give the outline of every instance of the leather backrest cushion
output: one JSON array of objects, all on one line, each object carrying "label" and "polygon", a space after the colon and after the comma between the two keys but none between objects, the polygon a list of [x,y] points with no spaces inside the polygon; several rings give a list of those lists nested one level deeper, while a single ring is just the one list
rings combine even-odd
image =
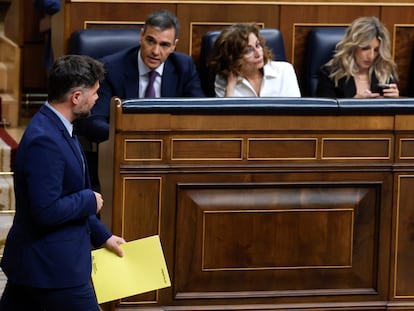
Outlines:
[{"label": "leather backrest cushion", "polygon": [[302,95],[307,96],[313,96],[315,95],[318,78],[319,68],[331,59],[334,53],[337,44],[343,37],[347,28],[340,26],[336,27],[319,27],[311,30],[307,39],[304,63],[304,75]]},{"label": "leather backrest cushion", "polygon": [[112,54],[126,48],[137,46],[139,45],[140,29],[134,28],[114,28],[110,29],[84,29],[73,32],[69,40],[68,51],[69,54],[73,54],[88,55],[98,59],[104,56]]}]

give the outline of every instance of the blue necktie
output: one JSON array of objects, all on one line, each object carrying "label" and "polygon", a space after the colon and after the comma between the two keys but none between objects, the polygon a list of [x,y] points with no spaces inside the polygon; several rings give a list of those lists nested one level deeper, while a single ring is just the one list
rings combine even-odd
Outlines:
[{"label": "blue necktie", "polygon": [[144,97],[147,98],[155,98],[155,95],[154,82],[157,75],[157,72],[154,70],[153,70],[148,73],[149,77],[148,85],[147,86]]}]

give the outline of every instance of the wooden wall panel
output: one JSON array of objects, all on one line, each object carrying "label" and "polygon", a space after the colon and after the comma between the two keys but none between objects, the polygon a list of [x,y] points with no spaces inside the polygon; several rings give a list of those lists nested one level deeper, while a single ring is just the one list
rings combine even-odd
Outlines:
[{"label": "wooden wall panel", "polygon": [[[161,203],[160,199],[161,193],[161,177],[125,177],[123,180],[122,195],[123,199],[122,230],[122,236],[128,240],[132,240],[153,235],[159,234]],[[139,219],[139,223],[135,222]]]},{"label": "wooden wall panel", "polygon": [[410,138],[406,137],[408,138],[401,138],[399,148],[400,152],[398,153],[400,157],[400,159],[410,160],[414,160],[414,138]]},{"label": "wooden wall panel", "polygon": [[[411,289],[401,276],[411,258],[408,226],[411,218],[409,193],[410,183],[403,188],[405,211],[400,221],[402,243],[398,249],[401,270],[392,270],[392,212],[395,202],[393,177],[400,169],[412,166],[409,159],[401,159],[398,165],[394,163],[401,144],[405,154],[410,154],[412,135],[403,132],[412,127],[412,116],[374,115],[265,115],[191,114],[167,113],[157,114],[118,114],[115,120],[116,155],[114,217],[119,220],[127,205],[129,232],[135,232],[148,221],[148,229],[153,232],[154,222],[149,220],[159,218],[159,230],[173,286],[146,296],[136,296],[121,300],[118,306],[141,310],[148,308],[175,310],[338,310],[394,310],[388,305],[401,306],[400,297],[390,297],[393,274],[402,290],[411,293]],[[125,160],[125,154],[136,153],[137,146],[129,150],[121,147],[126,142],[157,142],[156,146],[162,145],[162,158],[150,161],[140,158]],[[151,154],[157,154],[161,150],[150,143],[141,146]],[[410,299],[407,307],[399,310],[413,310],[414,304]],[[137,206],[146,206],[140,219]],[[124,206],[124,187],[128,195],[128,204]],[[148,212],[156,209],[159,201],[161,213]],[[277,158],[280,150],[284,158]],[[150,199],[141,199],[147,193]],[[395,138],[395,131],[402,133]]]},{"label": "wooden wall panel", "polygon": [[[121,196],[123,200],[123,213],[120,215],[122,227],[120,235],[128,241],[150,236],[160,234],[161,204],[161,188],[162,177],[130,177],[126,176],[123,180],[123,183]],[[126,304],[131,301],[138,301],[150,303],[156,303],[158,299],[158,294],[156,290],[148,293],[137,295],[120,300]]]},{"label": "wooden wall panel", "polygon": [[411,72],[414,68],[413,60],[414,42],[414,24],[410,25],[394,25],[393,32],[394,32],[393,53],[395,62],[397,63],[399,83],[400,94],[403,96],[414,96],[414,83],[409,81],[414,78],[414,73]]},{"label": "wooden wall panel", "polygon": [[305,138],[293,137],[289,138],[284,138],[273,139],[267,138],[249,138],[247,141],[247,160],[290,160],[294,159],[301,160],[316,160],[318,153],[318,138]]},{"label": "wooden wall panel", "polygon": [[414,216],[414,199],[411,193],[414,186],[414,175],[399,175],[397,181],[398,185],[397,200],[397,204],[395,214],[395,228],[394,261],[393,269],[394,273],[394,281],[392,289],[392,297],[402,299],[407,298],[414,299],[414,270],[411,268],[414,261],[414,244],[413,240],[414,230],[413,222]]},{"label": "wooden wall panel", "polygon": [[347,138],[324,138],[322,141],[322,159],[335,159],[337,160],[342,159],[346,160],[353,159],[378,160],[390,160],[392,157],[392,138],[383,138],[377,137],[373,138],[353,137]]},{"label": "wooden wall panel", "polygon": [[163,148],[162,140],[158,139],[147,139],[143,140],[131,139],[125,139],[124,144],[124,161],[157,161],[162,160]]},{"label": "wooden wall panel", "polygon": [[[259,183],[241,184],[210,184],[193,186],[181,184],[178,189],[176,274],[175,281],[177,298],[197,298],[219,296],[222,290],[228,297],[284,296],[284,291],[308,291],[309,296],[318,295],[329,289],[336,294],[352,291],[356,294],[377,294],[377,264],[379,213],[378,186],[361,184],[347,185],[340,184],[320,185],[311,181],[310,185],[290,183],[264,185]],[[189,254],[188,249],[194,250]]]},{"label": "wooden wall panel", "polygon": [[[127,3],[118,1],[118,3],[95,3],[91,2],[77,3],[63,3],[64,7],[62,12],[55,18],[60,19],[60,23],[64,23],[65,27],[63,36],[60,37],[64,46],[62,52],[66,50],[67,46],[67,42],[72,32],[81,29],[87,28],[86,24],[92,24],[98,22],[102,25],[110,27],[114,24],[122,25],[134,23],[139,24],[143,24],[148,14],[155,10],[160,8],[160,4],[152,4],[148,3],[144,5],[139,3]],[[176,13],[176,4],[163,4],[161,7]]]},{"label": "wooden wall panel", "polygon": [[180,160],[199,161],[224,160],[241,160],[243,153],[243,140],[239,138],[234,139],[216,138],[185,138],[175,139],[173,138],[171,142],[171,160],[174,161]]},{"label": "wooden wall panel", "polygon": [[414,76],[413,71],[414,27],[414,8],[413,6],[402,9],[400,6],[388,6],[381,9],[381,18],[392,34],[394,39],[393,42],[393,52],[394,58],[398,66],[400,93],[405,96],[414,96],[414,81],[413,83]]}]

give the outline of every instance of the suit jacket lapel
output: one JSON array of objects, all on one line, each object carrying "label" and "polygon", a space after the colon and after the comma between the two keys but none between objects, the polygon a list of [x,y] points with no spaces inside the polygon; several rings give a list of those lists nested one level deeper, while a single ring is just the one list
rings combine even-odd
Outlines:
[{"label": "suit jacket lapel", "polygon": [[139,96],[139,85],[138,80],[139,82],[138,62],[137,57],[138,57],[136,52],[132,53],[128,53],[128,58],[129,58],[127,62],[129,64],[126,68],[125,72],[124,73],[124,77],[125,99],[132,98],[138,98]]},{"label": "suit jacket lapel", "polygon": [[174,66],[169,56],[166,61],[164,65],[163,74],[161,82],[161,97],[175,97],[177,93],[177,85],[178,77]]},{"label": "suit jacket lapel", "polygon": [[56,114],[44,105],[40,107],[42,113],[43,113],[55,124],[57,128],[61,133],[64,140],[69,144],[77,159],[79,166],[83,173],[85,185],[90,189],[90,183],[87,165],[85,156],[81,147],[79,153],[79,148],[75,145],[75,141],[69,134],[67,130],[61,121]]},{"label": "suit jacket lapel", "polygon": [[76,138],[70,136],[66,129],[64,129],[62,133],[65,139],[69,144],[76,157],[79,164],[79,166],[82,171],[82,173],[85,185],[88,185],[89,175],[85,156],[81,146]]}]

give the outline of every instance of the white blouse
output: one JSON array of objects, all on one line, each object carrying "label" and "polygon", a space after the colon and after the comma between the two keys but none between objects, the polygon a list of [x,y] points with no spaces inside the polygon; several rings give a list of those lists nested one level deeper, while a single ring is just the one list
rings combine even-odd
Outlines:
[{"label": "white blouse", "polygon": [[[234,97],[301,97],[300,91],[296,74],[293,67],[290,63],[282,61],[271,61],[264,66],[263,69],[264,74],[260,91],[260,95],[257,94],[247,79],[239,76],[234,92]],[[215,81],[215,91],[216,97],[224,97],[227,84],[227,81],[222,77],[216,74]]]}]

